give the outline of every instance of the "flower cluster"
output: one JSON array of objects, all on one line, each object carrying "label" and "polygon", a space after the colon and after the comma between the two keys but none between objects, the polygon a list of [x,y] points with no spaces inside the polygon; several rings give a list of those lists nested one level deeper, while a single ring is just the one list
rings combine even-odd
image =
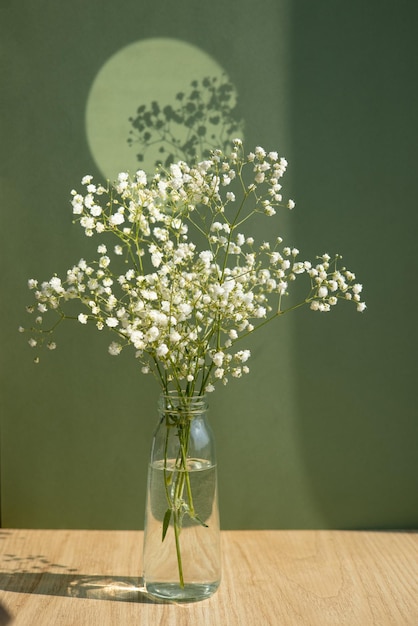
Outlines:
[{"label": "flower cluster", "polygon": [[[340,258],[324,254],[313,262],[299,259],[299,250],[285,245],[279,235],[270,242],[256,242],[251,233],[251,221],[262,216],[273,217],[278,210],[294,208],[294,201],[282,199],[282,179],[287,167],[286,160],[259,147],[246,156],[241,140],[235,140],[230,155],[217,149],[210,158],[192,166],[182,161],[171,165],[167,171],[158,171],[150,178],[141,170],[132,177],[122,172],[113,186],[96,185],[90,175],[83,178],[84,193],[72,192],[73,214],[88,237],[102,236],[95,260],[88,262],[82,258],[61,280],[57,275],[40,284],[32,278],[28,285],[35,293],[35,303],[28,310],[37,317],[29,344],[36,346],[52,333],[53,327],[45,328],[44,315],[51,312],[58,314],[58,320],[74,319],[82,324],[95,324],[98,330],[108,329],[115,334],[109,348],[110,355],[118,355],[127,346],[131,345],[144,373],[153,372],[166,392],[170,388],[188,393],[212,391],[217,380],[227,384],[229,377],[239,378],[249,371],[250,350],[245,346],[245,338],[259,328],[290,310],[306,304],[316,311],[328,312],[340,299],[354,301],[358,312],[366,308],[360,297],[362,288],[351,271],[338,267]],[[301,302],[285,304],[291,283],[303,275],[307,278],[307,293]],[[79,307],[70,316],[71,300]]]}]

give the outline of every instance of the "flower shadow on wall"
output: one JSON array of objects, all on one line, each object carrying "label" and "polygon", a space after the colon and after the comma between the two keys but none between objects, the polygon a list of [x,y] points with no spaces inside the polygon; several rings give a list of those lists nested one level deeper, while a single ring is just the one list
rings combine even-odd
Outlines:
[{"label": "flower shadow on wall", "polygon": [[210,156],[212,150],[221,148],[225,152],[235,137],[243,137],[244,125],[235,88],[224,74],[221,78],[207,76],[200,80],[196,79],[191,82],[189,92],[179,91],[175,97],[176,105],[154,101],[149,106],[145,104],[139,105],[135,116],[128,118],[132,126],[128,140],[130,146],[138,146],[141,151],[136,154],[138,162],[143,163],[146,153],[151,153],[156,167],[161,166],[168,167],[179,160],[191,162]]}]

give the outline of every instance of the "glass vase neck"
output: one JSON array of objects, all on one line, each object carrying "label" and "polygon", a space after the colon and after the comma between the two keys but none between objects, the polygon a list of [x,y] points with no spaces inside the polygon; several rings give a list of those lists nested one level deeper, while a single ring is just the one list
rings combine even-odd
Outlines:
[{"label": "glass vase neck", "polygon": [[190,417],[199,415],[206,412],[208,408],[206,396],[195,393],[191,395],[184,394],[180,394],[177,392],[169,392],[167,393],[162,393],[159,402],[159,409],[161,413],[174,412],[188,414]]}]

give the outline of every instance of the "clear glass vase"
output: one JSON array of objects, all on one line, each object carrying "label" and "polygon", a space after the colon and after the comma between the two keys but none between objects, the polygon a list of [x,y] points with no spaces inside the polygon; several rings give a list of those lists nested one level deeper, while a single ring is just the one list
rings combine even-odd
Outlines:
[{"label": "clear glass vase", "polygon": [[207,406],[205,398],[200,396],[183,396],[168,394],[160,398],[158,425],[153,438],[149,467],[146,505],[143,560],[144,568],[143,573],[145,586],[148,594],[156,598],[182,602],[198,601],[210,597],[218,588],[221,576],[220,532],[218,501],[216,456],[214,438],[207,417]]}]

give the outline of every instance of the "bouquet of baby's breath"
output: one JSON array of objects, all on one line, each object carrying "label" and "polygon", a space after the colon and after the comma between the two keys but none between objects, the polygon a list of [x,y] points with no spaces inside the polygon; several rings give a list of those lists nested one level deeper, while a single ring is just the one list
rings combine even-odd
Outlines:
[{"label": "bouquet of baby's breath", "polygon": [[[109,346],[110,355],[116,355],[130,345],[144,373],[154,373],[165,393],[173,390],[184,396],[211,392],[218,381],[226,384],[230,378],[239,378],[249,371],[250,350],[245,346],[245,339],[259,328],[290,310],[306,305],[315,311],[328,312],[340,299],[354,302],[358,312],[366,308],[360,297],[362,289],[353,272],[339,266],[340,257],[323,254],[313,262],[299,259],[299,250],[284,244],[280,235],[269,242],[257,242],[251,234],[252,220],[275,219],[277,209],[293,209],[294,201],[282,197],[282,180],[287,164],[286,160],[259,147],[245,156],[241,140],[235,140],[230,155],[215,150],[210,158],[192,166],[181,161],[149,177],[140,170],[132,177],[122,172],[113,186],[94,183],[91,176],[83,177],[84,193],[72,192],[73,213],[88,237],[101,238],[93,261],[82,259],[61,278],[55,275],[44,283],[31,278],[28,285],[35,292],[35,304],[27,308],[36,318],[31,330],[30,346],[40,346],[46,338],[49,349],[56,348],[50,337],[58,323],[70,319],[112,331],[114,339]],[[306,295],[301,301],[286,304],[289,288],[303,276],[307,281]],[[58,316],[48,327],[45,317]]]},{"label": "bouquet of baby's breath", "polygon": [[[151,373],[159,380],[165,398],[179,397],[179,405],[166,405],[165,417],[169,426],[176,429],[179,448],[173,471],[166,453],[164,478],[167,506],[162,533],[163,541],[171,522],[175,535],[180,585],[184,586],[180,534],[184,514],[198,524],[204,524],[194,506],[189,473],[188,456],[192,399],[212,391],[216,382],[227,383],[230,378],[239,378],[248,373],[250,353],[245,341],[252,333],[290,310],[306,305],[315,311],[327,312],[341,300],[352,301],[360,312],[366,308],[360,297],[362,288],[351,271],[339,266],[340,257],[323,254],[313,262],[299,259],[299,250],[284,244],[278,235],[271,241],[257,242],[253,236],[252,221],[262,219],[272,220],[270,232],[276,231],[275,218],[277,210],[293,209],[294,201],[282,197],[282,179],[287,167],[286,160],[259,147],[245,156],[241,140],[235,140],[230,155],[216,150],[209,159],[193,165],[181,161],[157,172],[149,179],[142,169],[132,177],[122,172],[113,186],[94,183],[91,176],[83,177],[84,193],[72,192],[73,213],[87,236],[101,240],[94,261],[82,259],[61,278],[56,275],[44,283],[31,278],[28,285],[35,293],[35,303],[27,309],[36,317],[31,331],[30,345],[34,347],[46,342],[50,349],[56,348],[50,336],[58,324],[69,319],[81,324],[94,324],[99,331],[108,329],[115,335],[109,346],[110,355],[119,355],[126,347],[131,347],[143,373]],[[306,280],[306,293],[300,301],[288,301],[291,284],[302,278]]]}]

